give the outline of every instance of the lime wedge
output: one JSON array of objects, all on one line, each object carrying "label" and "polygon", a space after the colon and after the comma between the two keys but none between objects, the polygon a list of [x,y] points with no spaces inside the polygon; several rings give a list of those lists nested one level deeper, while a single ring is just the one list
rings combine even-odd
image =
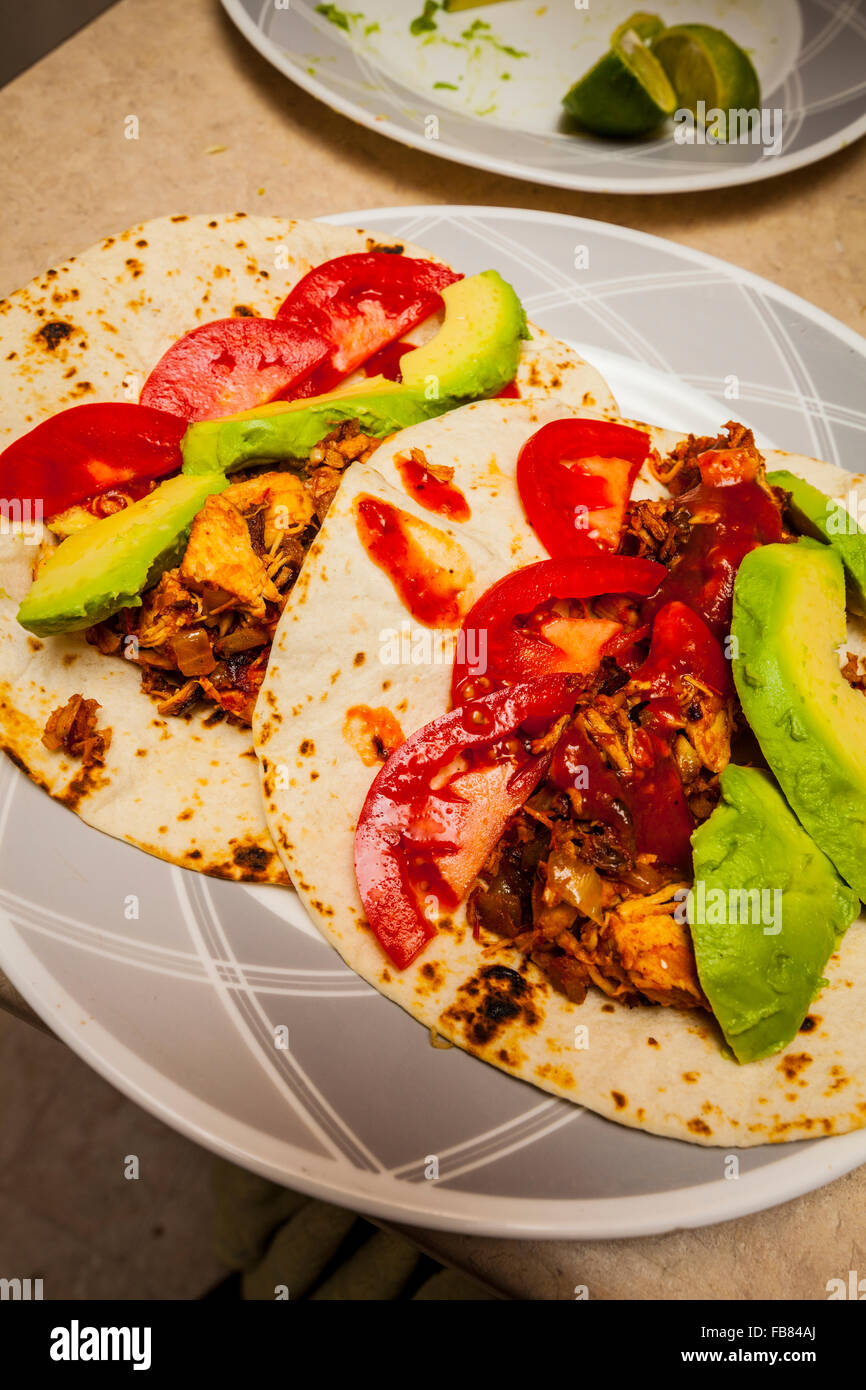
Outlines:
[{"label": "lime wedge", "polygon": [[725,110],[758,108],[761,99],[759,78],[748,55],[722,30],[701,23],[675,26],[665,30],[653,41],[652,52],[662,65],[676,92],[679,105],[697,114],[698,102],[703,100],[706,112],[714,108]]},{"label": "lime wedge", "polygon": [[664,30],[665,26],[663,21],[659,16],[649,12],[639,11],[630,16],[627,20],[616,28],[611,36],[611,46],[615,45],[629,29],[634,30],[642,40],[648,41],[654,38]]},{"label": "lime wedge", "polygon": [[677,98],[662,66],[632,28],[625,31],[611,49],[572,87],[563,100],[566,110],[590,131],[602,135],[627,137],[649,133],[677,109]]}]

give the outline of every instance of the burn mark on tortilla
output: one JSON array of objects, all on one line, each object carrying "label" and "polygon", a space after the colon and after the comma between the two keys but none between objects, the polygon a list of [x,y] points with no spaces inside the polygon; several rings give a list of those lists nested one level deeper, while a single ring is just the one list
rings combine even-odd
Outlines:
[{"label": "burn mark on tortilla", "polygon": [[692,1071],[682,1073],[682,1079],[688,1084],[695,1084],[700,1078],[700,1074]]},{"label": "burn mark on tortilla", "polygon": [[687,1121],[687,1127],[690,1132],[696,1135],[701,1135],[709,1138],[712,1134],[712,1130],[708,1124],[700,1117],[694,1117]]},{"label": "burn mark on tortilla", "polygon": [[300,743],[298,751],[301,756],[309,756],[315,753],[315,744],[313,740],[309,739],[305,739]]},{"label": "burn mark on tortilla", "polygon": [[787,1081],[793,1082],[804,1068],[811,1064],[813,1059],[806,1053],[787,1054],[782,1057],[777,1068],[784,1076]]},{"label": "burn mark on tortilla", "polygon": [[506,1026],[518,1025],[527,1030],[535,1030],[541,1021],[539,1013],[535,1006],[531,986],[517,971],[503,965],[488,965],[482,967],[459,987],[456,1000],[440,1017],[459,1028],[468,1044],[480,1048],[487,1047]]},{"label": "burn mark on tortilla", "polygon": [[799,1032],[804,1033],[808,1033],[812,1031],[820,1024],[821,1020],[820,1016],[812,1015],[807,1015],[800,1027]]},{"label": "burn mark on tortilla", "polygon": [[53,352],[68,338],[72,335],[75,330],[73,325],[65,321],[59,320],[52,320],[42,325],[34,336],[48,351]]},{"label": "burn mark on tortilla", "polygon": [[400,255],[404,253],[404,245],[398,243],[392,244],[387,244],[376,242],[375,239],[367,237],[367,252],[377,252]]},{"label": "burn mark on tortilla", "polygon": [[264,873],[273,858],[273,853],[266,850],[261,846],[256,844],[238,845],[233,852],[233,861],[240,869],[251,870],[255,873]]},{"label": "burn mark on tortilla", "polygon": [[609,1003],[605,1003],[601,1005],[601,1011],[608,1013],[615,1013],[615,1005]]},{"label": "burn mark on tortilla", "polygon": [[82,767],[63,792],[53,793],[54,797],[72,811],[77,811],[88,795],[108,785],[110,780],[102,766],[98,764]]},{"label": "burn mark on tortilla", "polygon": [[654,1037],[650,1036],[647,1039],[647,1045],[656,1048],[661,1048],[659,1043]]},{"label": "burn mark on tortilla", "polygon": [[[172,215],[169,220],[174,223],[179,223],[188,220],[188,215],[184,214],[179,215]],[[212,227],[216,227],[217,223],[214,221],[207,224]]]},{"label": "burn mark on tortilla", "polygon": [[359,667],[363,665],[366,659],[366,654],[362,651],[356,653],[353,660],[353,664],[355,667]]},{"label": "burn mark on tortilla", "polygon": [[[830,1073],[833,1078],[824,1094],[829,1096],[850,1084],[851,1078],[847,1076],[843,1067],[839,1065],[835,1065],[830,1069]],[[807,1083],[801,1079],[799,1084],[803,1086]]]},{"label": "burn mark on tortilla", "polygon": [[626,1108],[628,1103],[627,1098],[622,1092],[613,1089],[610,1094],[614,1102],[615,1107],[619,1110]]},{"label": "burn mark on tortilla", "polygon": [[238,318],[253,317],[258,317],[260,316],[257,310],[245,304],[238,304],[232,307],[232,317]]},{"label": "burn mark on tortilla", "polygon": [[445,982],[445,978],[437,962],[427,961],[422,964],[419,970],[420,979],[414,991],[420,995],[431,994],[442,988]]},{"label": "burn mark on tortilla", "polygon": [[144,268],[140,260],[134,257],[128,257],[125,262],[126,267],[132,272],[132,278],[138,278],[143,272]]},{"label": "burn mark on tortilla", "polygon": [[[575,1079],[567,1067],[546,1062],[535,1068],[534,1074],[542,1081],[546,1081],[553,1084],[560,1090],[569,1090],[575,1088]],[[514,1067],[526,1058],[521,1055],[511,1063]]]}]

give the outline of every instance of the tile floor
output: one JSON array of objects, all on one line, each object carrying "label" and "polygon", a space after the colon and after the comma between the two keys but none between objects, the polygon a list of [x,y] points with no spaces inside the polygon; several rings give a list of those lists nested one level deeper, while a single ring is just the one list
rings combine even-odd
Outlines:
[{"label": "tile floor", "polygon": [[[59,1042],[4,1014],[0,1014],[0,1277],[43,1278],[45,1299],[153,1298],[198,1299],[227,1273],[214,1255],[210,1156],[128,1101]],[[139,1158],[139,1179],[124,1178],[124,1162],[130,1154]]]}]

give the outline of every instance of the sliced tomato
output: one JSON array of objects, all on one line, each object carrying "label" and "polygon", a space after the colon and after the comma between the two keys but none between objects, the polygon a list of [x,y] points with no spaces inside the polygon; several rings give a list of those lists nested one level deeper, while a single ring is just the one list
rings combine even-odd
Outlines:
[{"label": "sliced tomato", "polygon": [[385,252],[360,252],[332,259],[314,268],[297,283],[278,310],[278,317],[307,327],[330,344],[329,360],[315,372],[315,392],[329,391],[339,381],[442,307],[441,290],[463,277],[442,264]]},{"label": "sliced tomato", "polygon": [[132,403],[92,403],[75,406],[54,415],[8,446],[0,455],[0,493],[3,497],[41,503],[43,517],[48,519],[74,505],[111,490],[123,491],[126,484],[159,478],[178,471],[182,462],[180,443],[187,424],[176,415]]},{"label": "sliced tomato", "polygon": [[668,698],[679,693],[683,676],[689,676],[722,696],[733,691],[730,661],[726,661],[720,642],[700,616],[681,602],[672,600],[659,610],[653,625],[649,655],[644,663],[632,674],[632,686],[645,687],[648,699]]},{"label": "sliced tomato", "polygon": [[153,369],[140,394],[140,404],[171,412],[188,421],[216,419],[253,408],[286,394],[308,378],[331,355],[330,343],[305,324],[298,324],[286,319],[242,318],[215,320],[195,328],[172,345]]},{"label": "sliced tomato", "polygon": [[650,451],[651,439],[645,432],[613,422],[587,419],[564,419],[548,423],[527,440],[519,454],[516,473],[517,486],[528,521],[550,555],[556,558],[614,550],[620,537],[626,507],[639,469]]},{"label": "sliced tomato", "polygon": [[589,674],[596,670],[609,644],[615,641],[623,631],[622,622],[589,616],[564,617],[554,606],[559,600],[585,600],[609,594],[649,595],[656,590],[668,571],[661,565],[649,560],[597,553],[591,556],[545,560],[515,571],[493,584],[469,610],[459,634],[452,678],[452,702],[456,704],[497,687],[555,671]]},{"label": "sliced tomato", "polygon": [[721,486],[744,482],[755,482],[760,464],[760,456],[755,448],[734,448],[721,450],[708,450],[697,456],[697,462],[703,484]]},{"label": "sliced tomato", "polygon": [[445,714],[420,729],[390,755],[372,785],[362,808],[355,839],[355,874],[368,923],[391,961],[401,970],[411,963],[437,931],[431,917],[454,909],[466,893],[507,823],[536,787],[550,763],[551,751],[535,754],[523,728],[528,720],[548,728],[573,709],[580,683],[565,675],[552,675],[510,687]]}]

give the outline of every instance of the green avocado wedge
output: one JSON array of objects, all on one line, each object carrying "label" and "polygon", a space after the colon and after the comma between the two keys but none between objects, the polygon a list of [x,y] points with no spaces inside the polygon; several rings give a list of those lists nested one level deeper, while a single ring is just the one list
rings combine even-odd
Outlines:
[{"label": "green avocado wedge", "polygon": [[847,509],[812,485],[787,470],[778,470],[766,476],[769,483],[786,491],[790,498],[786,510],[793,525],[800,533],[829,544],[836,549],[844,567],[852,606],[866,615],[866,533]]},{"label": "green avocado wedge", "polygon": [[440,415],[474,399],[494,395],[513,380],[519,365],[522,339],[530,337],[523,308],[513,288],[494,271],[489,270],[453,283],[442,292],[446,311],[440,329],[429,342],[406,353],[401,360],[401,383],[374,376],[318,397],[272,403],[225,419],[191,424],[182,440],[183,472],[192,475],[229,471],[253,463],[306,458],[312,448],[343,421],[357,419],[363,432],[378,438]]},{"label": "green avocado wedge", "polygon": [[744,557],[735,582],[731,632],[734,679],[744,713],[771,768],[797,818],[862,900],[866,899],[866,700],[842,676],[836,650],[846,639],[844,570],[835,548],[804,538],[794,543],[763,545]]},{"label": "green avocado wedge", "polygon": [[229,472],[243,466],[266,462],[306,459],[313,447],[344,421],[357,420],[363,433],[379,438],[444,413],[456,403],[445,400],[425,400],[422,393],[410,392],[400,384],[378,377],[336,393],[289,402],[276,402],[236,416],[191,424],[182,439],[183,473],[192,476]]},{"label": "green avocado wedge", "polygon": [[776,1053],[794,1039],[820,986],[825,965],[860,908],[858,899],[798,822],[772,778],[764,771],[730,764],[721,774],[722,800],[692,837],[695,882],[686,904],[700,981],[725,1038],[740,1063],[747,1063]]},{"label": "green avocado wedge", "polygon": [[205,477],[191,478],[180,474],[161,483],[148,496],[68,537],[49,556],[19,608],[17,618],[19,624],[39,637],[85,628],[103,620],[124,607],[141,606],[140,593],[156,581],[163,572],[177,563],[183,554],[193,519],[210,495],[223,491],[229,483],[222,475],[212,473]]}]

